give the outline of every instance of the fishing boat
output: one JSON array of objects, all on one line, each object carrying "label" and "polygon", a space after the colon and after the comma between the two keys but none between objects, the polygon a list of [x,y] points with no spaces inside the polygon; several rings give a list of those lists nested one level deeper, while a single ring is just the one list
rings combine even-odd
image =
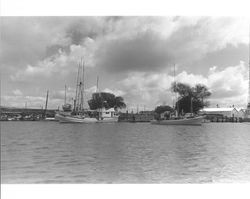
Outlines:
[{"label": "fishing boat", "polygon": [[74,103],[74,107],[72,112],[70,112],[71,108],[71,106],[67,106],[66,102],[65,105],[64,104],[63,109],[67,108],[67,111],[62,112],[58,112],[56,115],[56,117],[59,121],[61,123],[92,123],[97,122],[97,119],[96,118],[92,118],[90,117],[85,113],[83,105],[84,105],[84,64],[82,58],[81,61],[79,64],[77,77],[76,92]]},{"label": "fishing boat", "polygon": [[197,116],[199,117],[187,118],[183,118],[177,119],[179,118],[174,119],[164,120],[152,120],[151,123],[152,124],[169,125],[190,125],[201,126],[204,118],[202,117],[204,116]]},{"label": "fishing boat", "polygon": [[67,96],[66,98],[67,94],[67,87],[65,84],[65,89],[64,104],[62,106],[62,110],[58,111],[60,110],[56,111],[55,115],[55,119],[56,121],[60,121],[60,118],[63,116],[70,116],[72,112],[72,105],[68,103],[67,102]]},{"label": "fishing boat", "polygon": [[96,110],[97,114],[97,123],[111,123],[118,122],[118,118],[119,116],[116,110],[115,109],[115,108],[106,109],[103,104],[105,103],[101,97],[101,92],[99,90],[99,77],[97,76],[96,93],[101,99],[101,108],[99,108]]},{"label": "fishing boat", "polygon": [[57,117],[58,118],[60,123],[96,123],[97,121],[97,119],[96,118],[84,117],[80,115],[66,115],[58,114]]},{"label": "fishing boat", "polygon": [[[178,100],[176,104],[176,109],[175,116],[171,116],[167,119],[162,119],[149,121],[152,123],[150,124],[168,125],[188,125],[201,126],[203,122],[204,118],[203,116],[195,116],[193,113],[192,97],[191,96],[191,101],[190,105],[191,113],[188,113],[182,117],[179,116],[179,109]],[[175,65],[174,67],[174,79],[175,77]],[[178,96],[174,97],[178,99]],[[175,79],[174,82],[176,85]]]}]

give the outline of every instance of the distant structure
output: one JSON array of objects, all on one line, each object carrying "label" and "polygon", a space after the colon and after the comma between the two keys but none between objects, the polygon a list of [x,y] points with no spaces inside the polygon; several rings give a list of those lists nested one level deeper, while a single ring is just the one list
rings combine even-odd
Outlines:
[{"label": "distant structure", "polygon": [[249,27],[249,70],[248,85],[249,83],[248,87],[249,85],[248,90],[248,99],[247,108],[245,114],[245,118],[249,118],[250,120],[250,25]]},{"label": "distant structure", "polygon": [[242,115],[240,115],[240,113],[237,109],[233,107],[229,108],[222,108],[216,107],[218,108],[205,108],[200,111],[200,113],[208,115],[221,115],[225,117],[242,117]]}]

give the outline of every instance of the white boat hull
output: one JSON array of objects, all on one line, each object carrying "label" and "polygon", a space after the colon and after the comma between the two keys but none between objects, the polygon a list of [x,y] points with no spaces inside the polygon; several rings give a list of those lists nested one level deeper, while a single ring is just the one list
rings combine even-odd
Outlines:
[{"label": "white boat hull", "polygon": [[96,123],[111,123],[118,122],[118,117],[112,117],[108,118],[104,118],[96,121],[98,122]]},{"label": "white boat hull", "polygon": [[153,120],[152,119],[151,124],[168,125],[195,125],[199,126],[201,125],[203,121],[203,117],[196,117],[194,118],[186,118],[182,119],[170,120],[172,119],[168,120]]},{"label": "white boat hull", "polygon": [[56,119],[54,118],[45,118],[45,121],[56,121]]},{"label": "white boat hull", "polygon": [[89,118],[87,117],[83,118],[75,116],[69,116],[57,115],[57,119],[58,119],[60,123],[96,123],[97,121],[97,119],[95,118]]}]

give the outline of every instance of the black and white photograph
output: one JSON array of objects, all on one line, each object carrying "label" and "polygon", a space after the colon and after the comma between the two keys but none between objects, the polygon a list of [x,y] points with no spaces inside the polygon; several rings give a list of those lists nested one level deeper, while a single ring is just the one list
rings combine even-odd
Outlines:
[{"label": "black and white photograph", "polygon": [[0,107],[1,133],[1,184],[187,184],[250,183],[250,18],[242,16],[201,16],[170,15],[162,16],[127,16],[121,15],[83,16],[1,16],[1,46],[0,50],[1,70],[1,103]]}]

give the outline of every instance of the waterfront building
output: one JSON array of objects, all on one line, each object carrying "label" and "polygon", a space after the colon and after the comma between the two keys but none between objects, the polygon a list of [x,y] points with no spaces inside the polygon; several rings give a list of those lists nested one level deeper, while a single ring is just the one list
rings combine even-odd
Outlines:
[{"label": "waterfront building", "polygon": [[238,118],[244,118],[245,116],[245,110],[241,108],[239,109],[236,108],[238,112],[237,115]]},{"label": "waterfront building", "polygon": [[205,108],[200,111],[201,114],[212,115],[223,115],[225,117],[238,117],[239,119],[239,113],[236,108],[232,107],[233,108]]}]

